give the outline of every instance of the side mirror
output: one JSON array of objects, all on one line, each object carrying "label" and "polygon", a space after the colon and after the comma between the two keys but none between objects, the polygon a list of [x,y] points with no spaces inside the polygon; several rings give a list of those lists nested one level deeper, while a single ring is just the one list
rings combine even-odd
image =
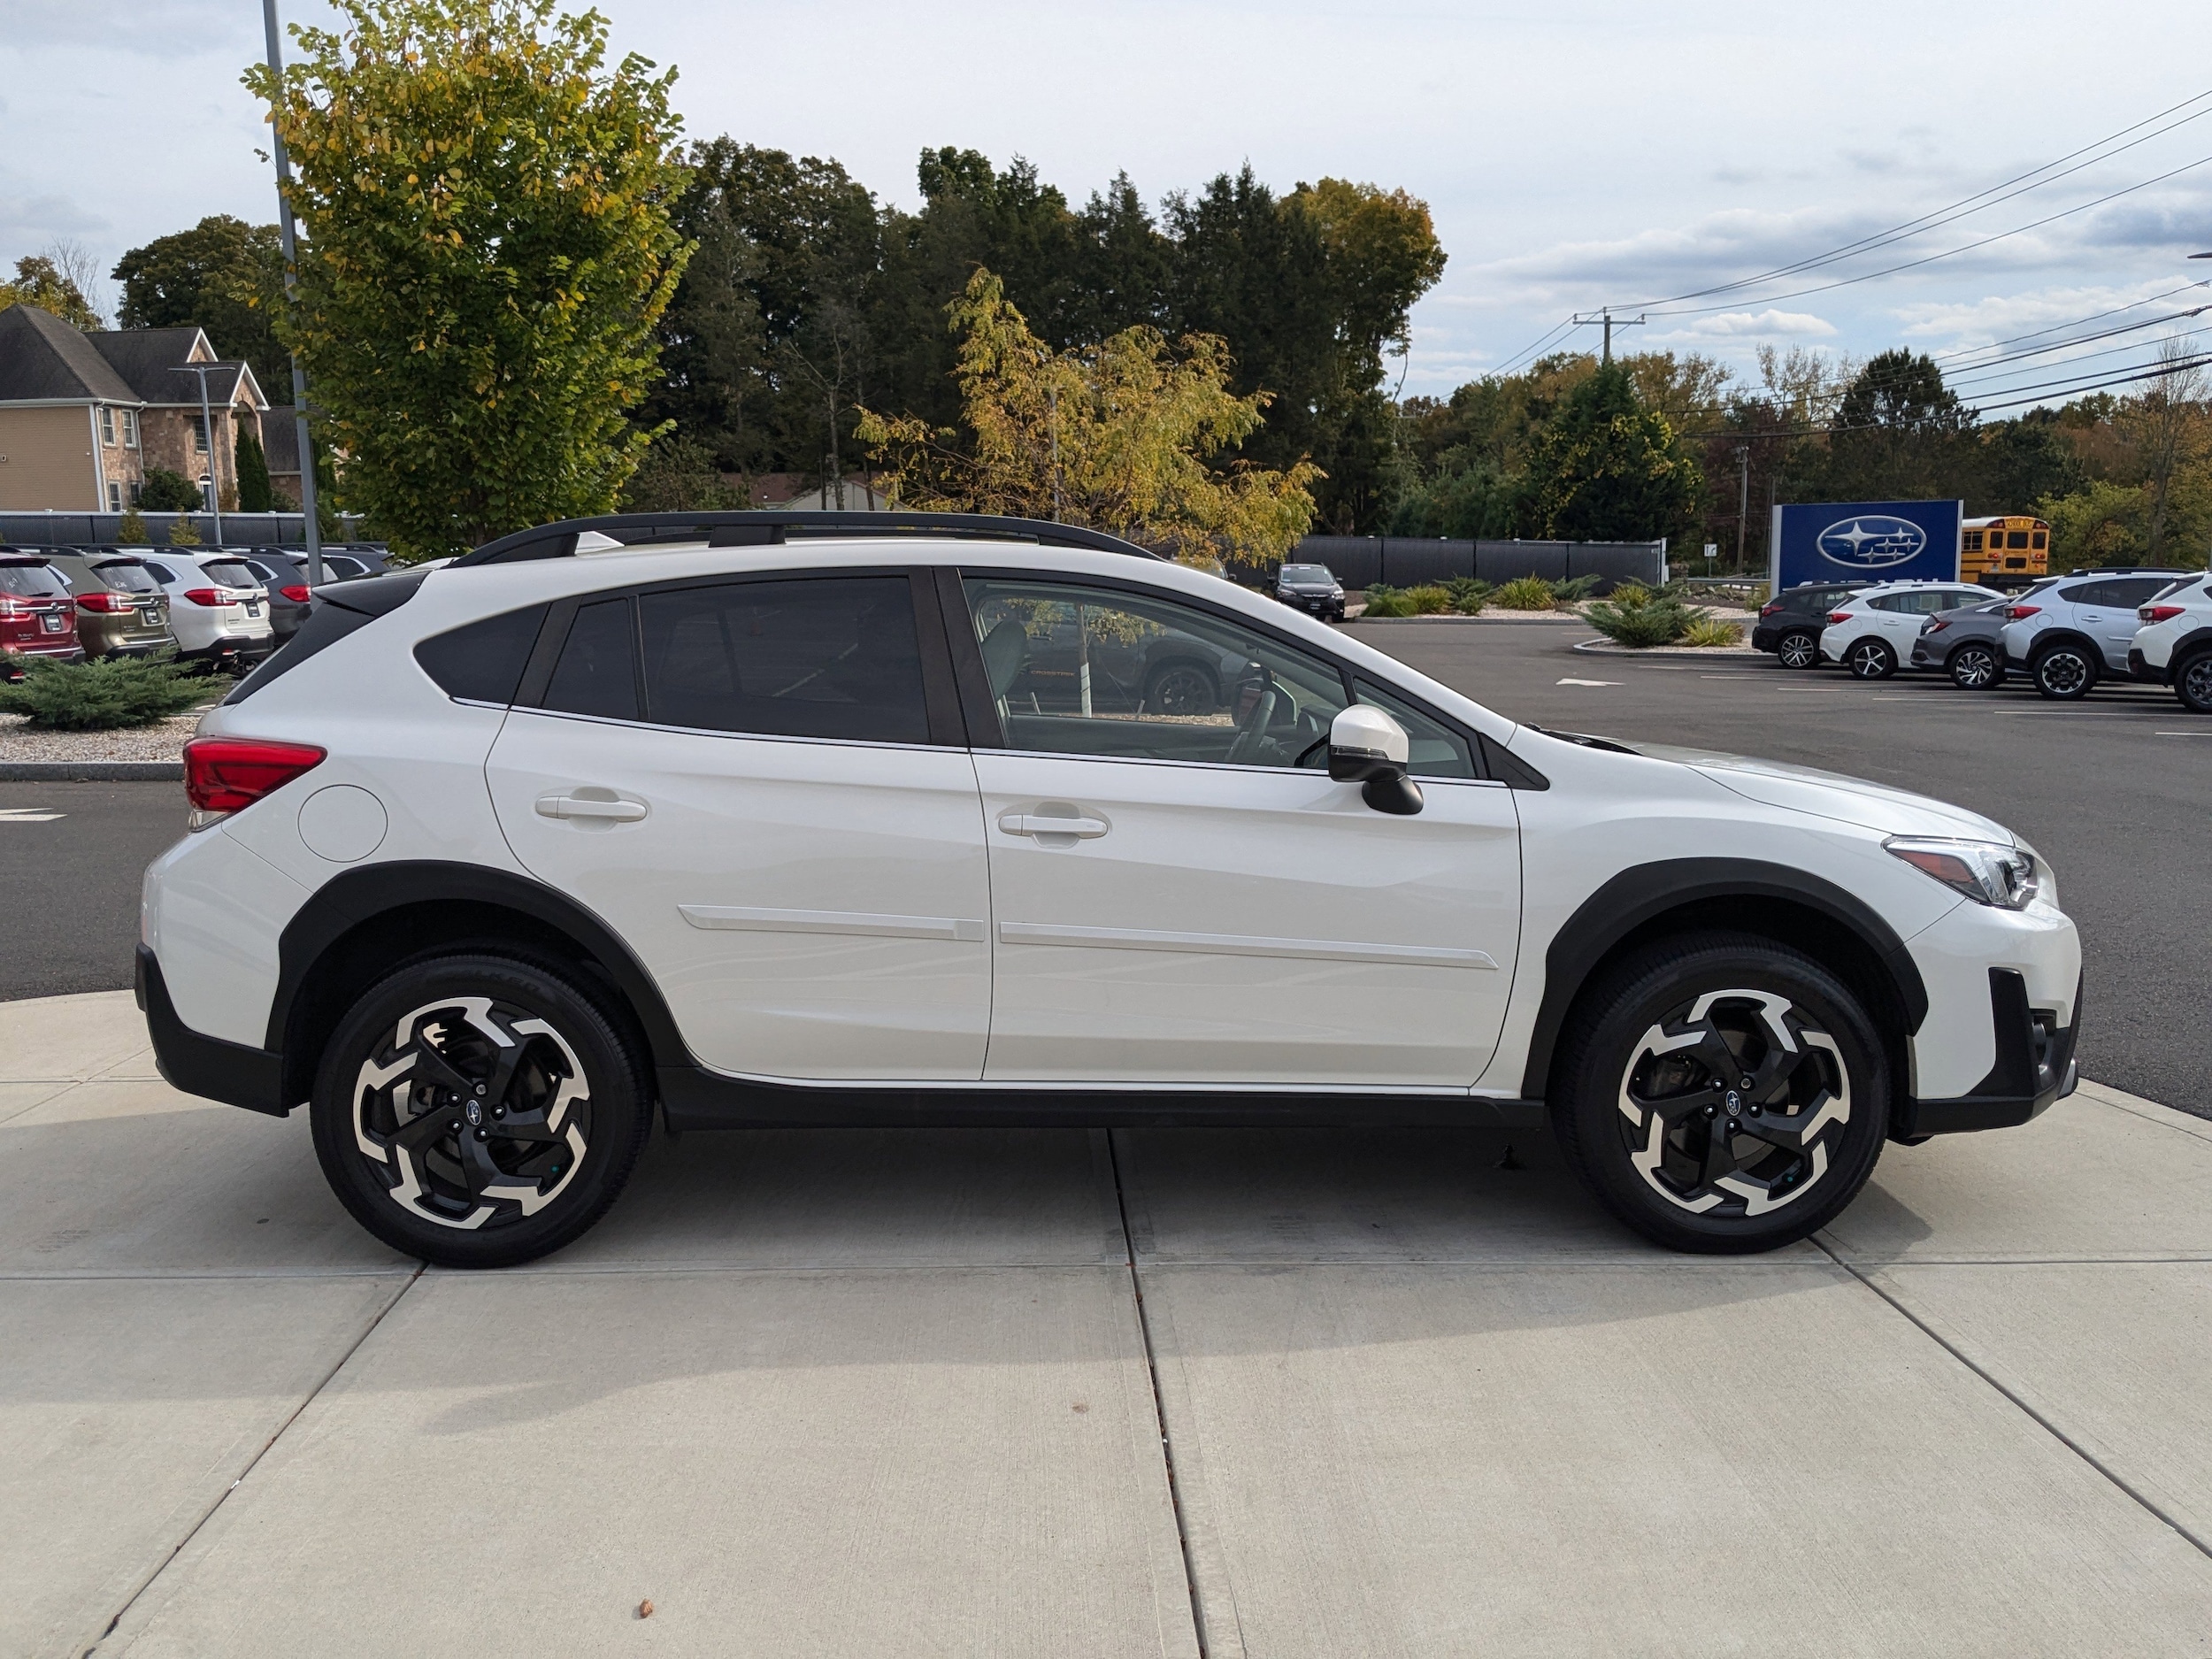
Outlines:
[{"label": "side mirror", "polygon": [[1329,772],[1333,780],[1363,783],[1363,798],[1371,809],[1392,815],[1407,816],[1420,813],[1425,803],[1422,791],[1408,774],[1410,742],[1403,728],[1383,710],[1368,704],[1351,704],[1338,714],[1332,724],[1329,740]]}]

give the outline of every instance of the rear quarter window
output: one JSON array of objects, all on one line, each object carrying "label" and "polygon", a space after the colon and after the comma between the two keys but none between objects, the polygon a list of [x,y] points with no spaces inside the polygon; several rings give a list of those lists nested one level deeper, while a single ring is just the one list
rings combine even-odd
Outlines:
[{"label": "rear quarter window", "polygon": [[546,616],[547,606],[538,605],[487,618],[419,641],[413,651],[419,665],[447,695],[460,700],[511,704]]}]

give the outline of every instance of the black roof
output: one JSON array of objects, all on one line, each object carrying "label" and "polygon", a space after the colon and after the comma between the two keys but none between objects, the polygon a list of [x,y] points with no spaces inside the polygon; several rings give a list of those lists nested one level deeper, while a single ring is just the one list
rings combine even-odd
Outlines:
[{"label": "black roof", "polygon": [[0,402],[57,399],[138,403],[139,395],[92,344],[92,338],[52,313],[38,306],[18,303],[0,311]]},{"label": "black roof", "polygon": [[[190,353],[204,337],[198,326],[105,331],[84,336],[139,399],[150,403],[196,405],[199,401],[199,376],[179,372],[193,362]],[[199,360],[210,372],[206,378],[209,402],[225,404],[235,397],[241,379],[250,374],[243,361]]]},{"label": "black roof", "polygon": [[562,521],[500,537],[453,561],[456,567],[573,556],[580,534],[598,534],[627,546],[704,541],[710,547],[778,544],[795,538],[910,534],[1033,542],[1156,558],[1164,557],[1126,540],[1085,527],[1001,515],[829,510],[826,511],[749,511],[612,515]]}]

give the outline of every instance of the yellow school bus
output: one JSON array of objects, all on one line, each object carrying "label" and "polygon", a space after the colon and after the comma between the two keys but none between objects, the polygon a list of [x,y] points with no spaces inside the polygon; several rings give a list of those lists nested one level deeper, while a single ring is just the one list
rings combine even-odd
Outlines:
[{"label": "yellow school bus", "polygon": [[1963,519],[1959,579],[1967,581],[1983,581],[1993,586],[2017,586],[2048,573],[2049,526],[2039,518],[2020,516],[2001,516]]}]

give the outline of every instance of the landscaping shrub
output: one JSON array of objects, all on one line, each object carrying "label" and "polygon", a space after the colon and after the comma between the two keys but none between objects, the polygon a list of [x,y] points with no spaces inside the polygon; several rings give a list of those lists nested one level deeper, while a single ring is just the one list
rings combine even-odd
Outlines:
[{"label": "landscaping shrub", "polygon": [[1602,634],[1623,645],[1641,649],[1673,643],[1687,632],[1696,618],[1672,588],[1654,589],[1628,582],[1617,588],[1610,599],[1591,603],[1584,611],[1585,618]]},{"label": "landscaping shrub", "polygon": [[1709,617],[1702,617],[1692,622],[1680,636],[1679,644],[1698,647],[1728,647],[1740,644],[1744,638],[1740,625]]},{"label": "landscaping shrub", "polygon": [[1409,597],[1406,593],[1381,582],[1371,586],[1365,590],[1366,601],[1365,616],[1371,618],[1409,617],[1417,614]]},{"label": "landscaping shrub", "polygon": [[216,695],[204,678],[190,677],[167,652],[140,658],[96,658],[71,664],[32,657],[24,661],[24,680],[16,685],[0,684],[0,713],[28,716],[33,728],[73,731],[96,731],[145,726],[191,709]]},{"label": "landscaping shrub", "polygon": [[1463,615],[1477,615],[1480,613],[1493,592],[1492,585],[1486,581],[1469,577],[1454,577],[1444,584],[1451,597],[1452,608]]},{"label": "landscaping shrub", "polygon": [[1453,609],[1453,595],[1448,588],[1438,584],[1425,584],[1407,590],[1405,596],[1413,607],[1413,614],[1419,615],[1440,614]]},{"label": "landscaping shrub", "polygon": [[180,548],[202,545],[203,541],[189,514],[180,512],[172,522],[167,537],[169,545]]},{"label": "landscaping shrub", "polygon": [[181,474],[165,468],[150,466],[146,470],[137,506],[146,511],[197,511],[204,505],[200,487]]},{"label": "landscaping shrub", "polygon": [[1492,596],[1492,603],[1505,610],[1540,611],[1555,609],[1552,584],[1532,574],[1509,580],[1499,588]]},{"label": "landscaping shrub", "polygon": [[1549,587],[1555,603],[1562,607],[1590,598],[1602,578],[1595,574],[1586,574],[1574,579],[1552,582]]}]

